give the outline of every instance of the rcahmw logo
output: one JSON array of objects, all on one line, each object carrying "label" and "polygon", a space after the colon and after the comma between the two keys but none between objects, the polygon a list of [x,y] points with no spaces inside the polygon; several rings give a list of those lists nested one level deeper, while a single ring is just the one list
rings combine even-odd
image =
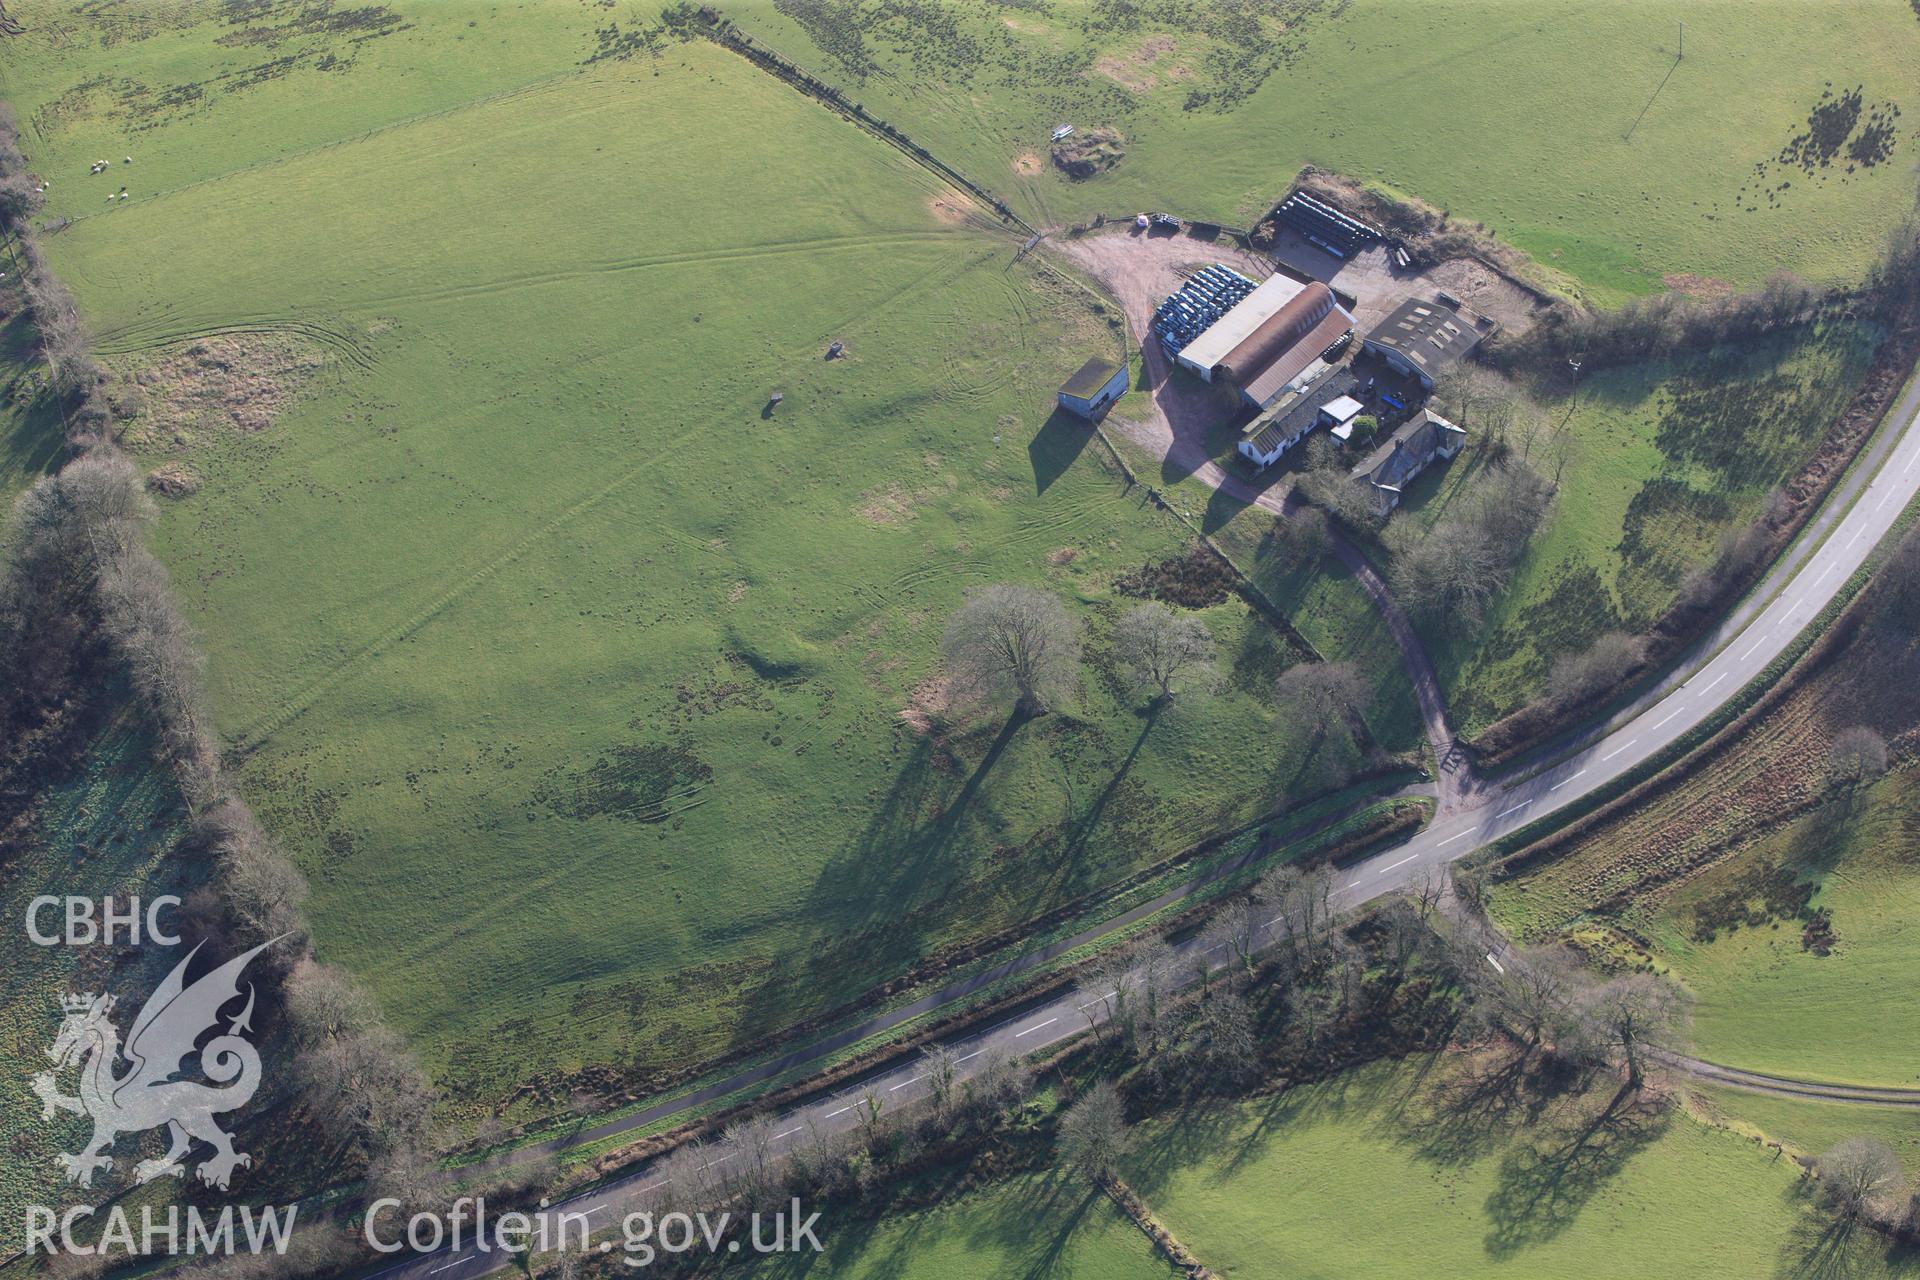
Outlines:
[{"label": "rcahmw logo", "polygon": [[[63,1111],[90,1119],[94,1130],[81,1151],[55,1157],[67,1181],[90,1188],[94,1173],[113,1169],[112,1149],[119,1137],[165,1127],[168,1143],[165,1154],[136,1162],[132,1172],[138,1185],[163,1177],[183,1178],[196,1141],[212,1149],[202,1154],[194,1173],[208,1186],[227,1191],[236,1169],[252,1167],[251,1156],[235,1150],[230,1134],[214,1119],[247,1105],[260,1085],[260,1055],[248,1038],[256,999],[252,985],[240,982],[243,971],[276,938],[238,956],[189,984],[185,976],[199,946],[178,963],[142,1006],[123,1040],[114,1019],[115,998],[107,994],[71,994],[60,1000],[63,1019],[48,1053],[55,1069],[33,1075],[30,1086],[41,1102],[44,1123]],[[118,1203],[107,1210],[96,1248],[78,1243],[74,1234],[97,1210],[84,1204],[59,1213],[47,1206],[28,1206],[28,1252],[154,1252],[231,1253],[243,1243],[248,1252],[284,1251],[297,1208],[224,1207],[216,1214],[193,1208],[143,1206],[138,1229]],[[61,1093],[57,1072],[79,1071],[75,1094]],[[222,1013],[245,996],[238,1012]],[[187,1078],[190,1064],[203,1079]]]}]

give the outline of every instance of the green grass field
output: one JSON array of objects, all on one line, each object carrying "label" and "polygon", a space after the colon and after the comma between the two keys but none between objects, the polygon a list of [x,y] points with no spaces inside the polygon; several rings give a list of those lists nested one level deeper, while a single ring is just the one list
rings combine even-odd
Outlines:
[{"label": "green grass field", "polygon": [[[1530,407],[1540,423],[1527,462],[1556,485],[1553,506],[1516,567],[1513,579],[1478,627],[1461,627],[1448,620],[1420,620],[1458,732],[1471,737],[1542,691],[1555,658],[1582,651],[1605,632],[1643,633],[1673,601],[1688,571],[1712,564],[1722,538],[1756,517],[1770,488],[1786,482],[1804,463],[1864,375],[1879,339],[1877,330],[1837,316],[1782,337],[1694,355],[1600,371],[1587,379],[1575,400],[1549,400]],[[1395,537],[1412,538],[1433,527],[1454,501],[1472,493],[1488,454],[1476,440],[1461,457],[1420,477],[1393,518]]]},{"label": "green grass field", "polygon": [[1029,1277],[1033,1280],[1165,1280],[1177,1273],[1155,1253],[1153,1245],[1105,1196],[1076,1174],[1058,1170],[1014,1179],[937,1205],[931,1209],[851,1225],[821,1221],[824,1254],[769,1258],[721,1268],[715,1273],[765,1280],[804,1276],[814,1280],[970,1280],[975,1277]]},{"label": "green grass field", "polygon": [[[1077,0],[1014,7],[982,2],[903,6],[867,0],[841,5],[737,4],[725,8],[745,29],[846,92],[1042,222],[1063,224],[1159,206],[1245,228],[1269,206],[1306,162],[1411,194],[1492,229],[1601,300],[1660,289],[1663,275],[1693,274],[1748,284],[1783,266],[1820,281],[1856,278],[1880,247],[1885,230],[1912,206],[1912,129],[1893,119],[1896,148],[1884,161],[1849,172],[1846,153],[1808,171],[1778,161],[1826,92],[1860,89],[1860,124],[1886,102],[1911,108],[1910,87],[1920,79],[1920,23],[1901,0],[1833,6],[1807,0],[1765,4],[1718,0],[1677,11],[1654,0],[1560,6],[1444,0],[1350,5],[1297,0],[1260,10],[1214,0],[1174,8]],[[1127,152],[1109,171],[1073,182],[1045,161],[1049,131],[1060,122],[1119,131]],[[1686,20],[1685,59],[1676,64],[1680,18]]]},{"label": "green grass field", "polygon": [[1317,1277],[1409,1275],[1434,1276],[1745,1277],[1804,1274],[1808,1266],[1842,1264],[1852,1276],[1912,1275],[1918,1263],[1888,1257],[1883,1244],[1862,1233],[1835,1255],[1824,1218],[1807,1204],[1794,1166],[1748,1138],[1701,1124],[1680,1110],[1604,1116],[1610,1083],[1584,1095],[1535,1102],[1492,1083],[1479,1090],[1462,1087],[1457,1062],[1414,1059],[1371,1067],[1273,1099],[1204,1109],[1143,1125],[1128,1176],[1166,1226],[1218,1274]]},{"label": "green grass field", "polygon": [[[1817,814],[1762,842],[1688,884],[1661,912],[1653,938],[1657,955],[1679,973],[1695,997],[1694,1038],[1700,1056],[1778,1075],[1914,1087],[1920,1080],[1907,1032],[1920,1024],[1920,996],[1912,980],[1920,943],[1920,863],[1915,860],[1910,833],[1920,808],[1920,779],[1902,773],[1880,782],[1852,815]],[[1695,906],[1726,890],[1753,868],[1781,865],[1818,882],[1809,907],[1830,912],[1837,941],[1831,955],[1821,956],[1803,946],[1801,922],[1791,919],[1721,931],[1708,943],[1694,937]]]},{"label": "green grass field", "polygon": [[[205,637],[218,716],[248,796],[311,877],[318,952],[359,972],[457,1099],[498,1097],[582,1067],[674,1068],[744,1044],[852,997],[936,949],[1027,920],[1210,834],[1320,789],[1340,760],[1302,758],[1306,729],[1277,724],[1267,693],[1287,658],[1268,629],[1231,598],[1204,612],[1223,652],[1221,693],[1149,719],[1120,687],[1105,636],[1123,606],[1114,578],[1182,550],[1187,534],[1110,475],[1085,430],[1048,415],[1053,388],[1089,353],[1117,350],[1118,337],[1073,285],[1010,260],[1017,245],[896,151],[707,43],[596,65],[512,93],[481,95],[531,70],[474,53],[470,104],[431,111],[420,87],[388,126],[343,110],[338,144],[320,145],[310,113],[251,115],[249,88],[106,145],[120,110],[111,94],[55,93],[119,49],[38,44],[11,47],[8,91],[42,130],[30,150],[60,175],[130,149],[161,190],[80,215],[47,245],[137,408],[126,438],[144,465],[185,470],[199,490],[168,504],[155,539]],[[1088,623],[1088,672],[1075,705],[1005,736],[996,720],[934,739],[901,715],[927,699],[942,625],[969,586],[998,579],[1047,585]],[[416,78],[401,45],[370,40],[349,69],[289,74],[359,78],[358,98]],[[176,75],[225,28],[212,21],[141,44]],[[221,137],[217,174],[191,139]],[[469,65],[435,45],[436,75]],[[31,106],[34,92],[70,103],[62,114]]]}]

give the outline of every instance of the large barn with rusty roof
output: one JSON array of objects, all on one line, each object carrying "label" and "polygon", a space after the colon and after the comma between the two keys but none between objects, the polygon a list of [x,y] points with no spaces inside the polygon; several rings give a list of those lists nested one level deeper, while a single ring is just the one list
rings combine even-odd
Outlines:
[{"label": "large barn with rusty roof", "polygon": [[1353,318],[1327,285],[1316,281],[1303,284],[1280,275],[1270,278],[1180,351],[1178,362],[1208,381],[1225,380],[1236,386],[1253,406],[1265,410],[1289,391],[1318,374],[1324,352],[1354,325]]}]

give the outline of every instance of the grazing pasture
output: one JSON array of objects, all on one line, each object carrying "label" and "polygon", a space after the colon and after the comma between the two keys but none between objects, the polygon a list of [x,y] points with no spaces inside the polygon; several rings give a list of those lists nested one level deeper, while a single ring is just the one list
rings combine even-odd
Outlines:
[{"label": "grazing pasture", "polygon": [[[1870,1231],[1836,1238],[1804,1193],[1797,1166],[1741,1135],[1703,1124],[1679,1108],[1607,1107],[1614,1083],[1539,1097],[1494,1082],[1466,1080],[1464,1062],[1422,1057],[1371,1066],[1273,1098],[1203,1107],[1142,1125],[1124,1174],[1167,1228],[1218,1274],[1491,1276],[1586,1275],[1601,1277],[1668,1275],[1735,1278],[1803,1272],[1811,1260],[1856,1276],[1911,1275],[1912,1261],[1892,1256]],[[1357,1214],[1391,1215],[1391,1230],[1360,1226]],[[1872,1132],[1876,1113],[1862,1108],[1856,1132]]]},{"label": "grazing pasture", "polygon": [[1908,640],[1869,625],[1841,653],[1679,784],[1618,819],[1601,824],[1553,859],[1497,886],[1493,910],[1505,927],[1534,941],[1564,936],[1601,958],[1668,969],[1693,993],[1695,1051],[1704,1058],[1761,1072],[1844,1083],[1913,1086],[1920,1080],[1907,1045],[1920,1014],[1911,978],[1920,950],[1920,873],[1912,848],[1920,791],[1909,765],[1865,786],[1849,787],[1829,777],[1828,756],[1838,733],[1865,724],[1892,742],[1911,729],[1918,699],[1898,670],[1911,661]]},{"label": "grazing pasture", "polygon": [[[1881,335],[1873,326],[1835,315],[1781,336],[1595,372],[1569,397],[1564,386],[1523,401],[1526,426],[1507,435],[1510,446],[1556,486],[1553,506],[1517,566],[1512,581],[1477,628],[1462,628],[1434,618],[1420,621],[1445,688],[1457,731],[1471,737],[1542,691],[1555,658],[1581,652],[1605,632],[1643,633],[1673,603],[1689,572],[1711,566],[1724,539],[1760,515],[1769,490],[1788,481],[1804,464],[1860,383]],[[1434,468],[1417,480],[1394,518],[1393,536],[1411,541],[1430,532],[1454,502],[1473,493],[1488,459],[1484,432],[1469,414],[1470,448],[1446,468]]]},{"label": "grazing pasture", "polygon": [[[1308,162],[1421,198],[1461,219],[1483,222],[1596,301],[1660,290],[1665,279],[1753,283],[1782,267],[1823,282],[1857,279],[1913,200],[1914,84],[1920,83],[1920,25],[1905,0],[1833,5],[1807,0],[1758,5],[1722,0],[1675,9],[1656,0],[1561,6],[1443,0],[1348,4],[1305,0],[1255,7],[1219,0],[1172,6],[1086,0],[1015,6],[976,0],[937,4],[783,2],[722,6],[734,21],[1045,223],[1063,224],[1157,208],[1249,228]],[[1044,157],[1057,124],[1117,132],[1125,154],[1094,177],[1077,181]]]},{"label": "grazing pasture", "polygon": [[1097,1188],[1065,1169],[1015,1178],[923,1210],[886,1217],[875,1223],[822,1220],[823,1254],[757,1259],[710,1268],[712,1274],[767,1280],[804,1276],[812,1280],[879,1280],[883,1277],[910,1277],[914,1280],[954,1280],[983,1276],[1044,1276],[1052,1280],[1165,1280],[1177,1274],[1155,1251],[1151,1242]]},{"label": "grazing pasture", "polygon": [[[1321,790],[1357,763],[1272,712],[1271,681],[1298,654],[1218,583],[1188,600],[1219,642],[1219,690],[1151,713],[1120,677],[1109,638],[1137,569],[1182,557],[1188,532],[1125,487],[1083,425],[1050,413],[1054,388],[1089,354],[1119,354],[1121,339],[1097,298],[1015,253],[1019,242],[902,154],[712,44],[673,42],[495,93],[530,68],[474,49],[470,102],[340,117],[341,140],[322,144],[307,113],[253,120],[246,90],[124,136],[124,100],[97,88],[66,116],[31,110],[36,158],[62,174],[105,155],[170,156],[162,189],[79,216],[47,246],[121,381],[126,443],[145,467],[189,475],[191,492],[166,499],[155,542],[206,642],[218,721],[250,801],[311,877],[317,952],[359,974],[460,1106],[515,1097],[535,1106],[705,1060],[830,1010],[942,949],[1016,926],[1210,835]],[[1024,582],[1059,593],[1086,630],[1087,666],[1076,698],[1030,724],[949,715],[935,669],[943,625],[971,585]],[[366,42],[340,75],[366,100],[411,77],[394,36]],[[176,60],[229,57],[223,26],[157,33]],[[52,48],[36,74],[83,78],[120,55]],[[191,142],[204,131],[228,148],[217,172]]]}]

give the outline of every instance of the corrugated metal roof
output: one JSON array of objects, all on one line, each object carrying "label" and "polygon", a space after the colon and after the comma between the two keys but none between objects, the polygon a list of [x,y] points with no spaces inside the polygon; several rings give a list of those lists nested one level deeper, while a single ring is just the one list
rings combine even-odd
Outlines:
[{"label": "corrugated metal roof", "polygon": [[1291,302],[1309,286],[1277,273],[1262,283],[1211,326],[1195,338],[1181,352],[1179,359],[1195,367],[1211,370],[1271,317]]}]

